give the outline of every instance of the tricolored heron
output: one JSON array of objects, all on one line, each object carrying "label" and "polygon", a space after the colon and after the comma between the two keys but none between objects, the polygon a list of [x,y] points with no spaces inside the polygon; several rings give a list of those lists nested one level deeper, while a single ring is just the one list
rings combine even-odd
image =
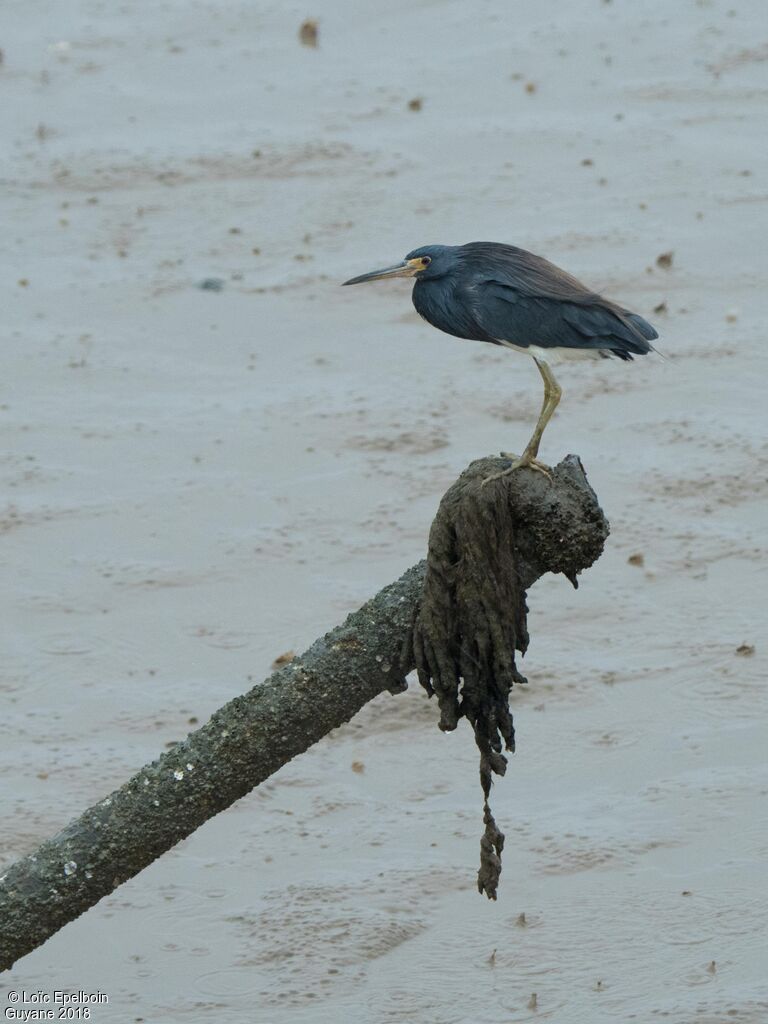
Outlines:
[{"label": "tricolored heron", "polygon": [[456,337],[500,345],[532,356],[544,381],[544,402],[533,434],[521,457],[500,453],[514,460],[510,467],[488,479],[494,479],[521,467],[529,467],[549,475],[548,468],[537,459],[541,437],[563,394],[549,364],[568,358],[606,358],[614,356],[626,361],[654,350],[649,342],[659,335],[645,319],[596,293],[547,260],[517,247],[491,242],[474,242],[459,246],[428,245],[414,250],[395,266],[361,275],[343,283],[349,285],[398,276],[415,278],[412,299],[417,312],[433,326]]}]

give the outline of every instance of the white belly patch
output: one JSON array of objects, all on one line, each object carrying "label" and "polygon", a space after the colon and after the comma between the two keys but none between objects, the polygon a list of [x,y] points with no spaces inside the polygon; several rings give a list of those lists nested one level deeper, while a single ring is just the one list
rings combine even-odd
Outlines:
[{"label": "white belly patch", "polygon": [[593,360],[601,358],[600,351],[596,349],[587,349],[564,347],[558,347],[544,348],[534,345],[526,347],[519,346],[504,340],[496,339],[500,345],[520,353],[525,354],[549,365],[555,365],[562,362],[580,360]]}]

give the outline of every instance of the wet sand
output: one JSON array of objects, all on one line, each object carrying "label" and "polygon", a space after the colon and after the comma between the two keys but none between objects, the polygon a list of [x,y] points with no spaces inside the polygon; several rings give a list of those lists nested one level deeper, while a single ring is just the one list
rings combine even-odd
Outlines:
[{"label": "wet sand", "polygon": [[[655,322],[667,360],[565,366],[563,402],[544,439],[544,459],[579,453],[613,527],[606,552],[575,593],[564,579],[544,579],[530,592],[532,645],[521,667],[531,681],[513,697],[519,748],[492,801],[507,840],[499,903],[489,904],[473,891],[480,829],[475,747],[466,729],[439,734],[436,708],[418,692],[385,697],[20,963],[0,989],[100,989],[110,996],[93,1021],[195,1021],[244,1016],[261,1024],[358,1020],[379,1024],[665,1021],[675,1024],[760,1024],[768,1018],[763,949],[766,914],[765,747],[767,434],[764,146],[768,67],[760,2],[517,3],[330,1],[319,9],[237,3],[102,7],[72,3],[4,4],[0,81],[4,342],[2,398],[0,762],[2,863],[26,852],[267,671],[275,655],[303,647],[421,556],[438,498],[472,457],[524,445],[540,405],[540,378],[527,358],[442,336],[415,316],[405,283],[340,290],[338,281],[396,260],[417,244],[497,238],[538,251]],[[301,45],[298,26],[309,13],[319,17],[319,46]]]}]

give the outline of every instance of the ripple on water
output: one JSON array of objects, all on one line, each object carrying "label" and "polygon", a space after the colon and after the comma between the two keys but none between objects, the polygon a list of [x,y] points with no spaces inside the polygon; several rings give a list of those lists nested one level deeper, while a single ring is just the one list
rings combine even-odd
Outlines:
[{"label": "ripple on water", "polygon": [[145,652],[145,644],[141,636],[126,632],[117,633],[69,630],[52,632],[41,637],[37,645],[39,662],[39,654],[58,656],[88,656],[94,659],[119,659],[142,664]]},{"label": "ripple on water", "polygon": [[[143,905],[133,902],[125,904],[141,911],[146,934],[155,938],[166,952],[183,951],[185,956],[191,954],[200,957],[210,954],[208,942],[211,922],[220,912],[217,902],[228,894],[224,888],[201,889],[173,884],[160,886],[151,902]],[[120,907],[124,902],[118,897],[112,897],[105,903],[109,907]],[[180,920],[184,922],[184,929],[181,938],[178,928]]]},{"label": "ripple on water", "polygon": [[66,656],[90,654],[105,642],[67,632],[59,632],[50,634],[42,639],[39,645],[40,651],[47,654]]},{"label": "ripple on water", "polygon": [[[467,1018],[466,1013],[460,1010],[452,1012],[441,999],[437,1006],[434,993],[415,986],[411,989],[395,986],[387,986],[386,998],[379,988],[365,1000],[368,1010],[367,1020],[374,1021],[378,1024],[452,1024],[466,1024]],[[480,1024],[479,1020],[472,1024]]]},{"label": "ripple on water", "polygon": [[763,937],[768,914],[768,896],[749,889],[720,889],[715,893],[692,892],[687,895],[665,892],[656,901],[644,902],[638,907],[638,911],[654,929],[655,940],[668,945],[694,946],[710,942],[714,939],[754,938],[759,940]]},{"label": "ripple on water", "polygon": [[202,995],[228,998],[240,996],[248,996],[257,998],[268,981],[267,971],[254,970],[252,965],[214,970],[197,975],[194,984],[197,991]]},{"label": "ripple on water", "polygon": [[720,720],[725,713],[731,719],[753,719],[757,713],[768,711],[768,688],[764,684],[764,666],[761,659],[740,657],[736,653],[736,643],[706,645],[691,651],[685,658],[675,660],[668,668],[676,683],[670,692],[670,700],[687,715],[694,706],[697,715]]}]

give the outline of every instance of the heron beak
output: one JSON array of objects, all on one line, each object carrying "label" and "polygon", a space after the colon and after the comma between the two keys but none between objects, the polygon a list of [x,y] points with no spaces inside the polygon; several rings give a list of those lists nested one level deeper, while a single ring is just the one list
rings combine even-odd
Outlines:
[{"label": "heron beak", "polygon": [[419,259],[405,260],[394,266],[364,274],[343,282],[343,285],[352,285],[386,278],[414,276],[419,270],[424,269]]}]

